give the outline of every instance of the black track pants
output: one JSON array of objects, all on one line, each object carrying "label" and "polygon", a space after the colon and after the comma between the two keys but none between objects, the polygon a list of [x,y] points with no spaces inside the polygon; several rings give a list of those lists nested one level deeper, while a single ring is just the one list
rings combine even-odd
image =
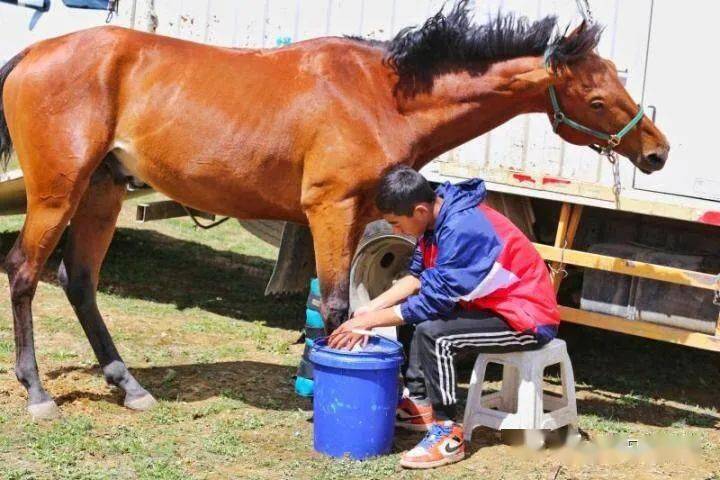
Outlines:
[{"label": "black track pants", "polygon": [[403,368],[406,386],[413,397],[427,397],[432,404],[437,418],[441,420],[454,419],[456,412],[456,392],[455,355],[459,349],[468,348],[478,352],[507,352],[536,349],[542,346],[532,333],[523,333],[512,330],[505,320],[490,311],[475,311],[473,312],[459,312],[460,317],[444,320],[432,320],[413,325],[405,325],[400,328],[399,337],[406,349],[406,362]]}]

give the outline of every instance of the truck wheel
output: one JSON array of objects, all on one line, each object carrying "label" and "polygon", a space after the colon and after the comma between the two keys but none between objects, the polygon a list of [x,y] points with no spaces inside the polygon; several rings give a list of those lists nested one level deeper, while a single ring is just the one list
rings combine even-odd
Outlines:
[{"label": "truck wheel", "polygon": [[351,265],[350,278],[350,308],[351,312],[364,305],[387,289],[398,279],[405,275],[411,258],[415,248],[415,239],[404,235],[393,234],[391,226],[382,219],[368,224],[359,245]]}]

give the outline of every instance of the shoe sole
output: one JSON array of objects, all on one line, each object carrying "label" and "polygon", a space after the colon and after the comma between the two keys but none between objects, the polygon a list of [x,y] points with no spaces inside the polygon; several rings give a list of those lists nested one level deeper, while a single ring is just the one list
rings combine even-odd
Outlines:
[{"label": "shoe sole", "polygon": [[445,457],[439,460],[428,462],[415,462],[407,461],[400,460],[400,464],[403,468],[412,469],[429,469],[436,468],[441,466],[458,462],[464,459],[465,455],[464,450],[451,456]]}]

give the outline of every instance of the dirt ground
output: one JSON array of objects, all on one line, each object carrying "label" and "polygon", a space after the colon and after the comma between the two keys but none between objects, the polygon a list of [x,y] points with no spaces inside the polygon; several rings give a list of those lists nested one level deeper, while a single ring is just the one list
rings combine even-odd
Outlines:
[{"label": "dirt ground", "polygon": [[[303,323],[304,299],[301,295],[272,300],[261,296],[277,251],[244,232],[235,221],[208,232],[196,231],[188,220],[182,219],[139,225],[133,222],[135,202],[127,202],[102,277],[98,301],[120,351],[138,380],[160,400],[156,409],[140,414],[123,409],[121,394],[105,385],[85,337],[56,281],[57,253],[50,263],[34,303],[38,359],[45,385],[61,407],[63,417],[53,422],[34,424],[24,411],[25,393],[13,376],[13,337],[8,294],[0,296],[0,479],[226,479],[379,479],[383,478],[592,479],[720,479],[720,401],[716,390],[720,384],[720,355],[569,325],[562,326],[561,337],[567,340],[575,371],[581,427],[590,438],[577,449],[549,448],[534,454],[501,443],[492,431],[477,429],[466,461],[430,472],[405,472],[397,466],[399,454],[419,440],[419,435],[398,432],[393,454],[365,462],[326,459],[312,451],[312,402],[295,396],[291,382],[303,346],[295,343]],[[23,217],[0,218],[0,251],[4,256],[16,237]],[[2,274],[0,287],[7,292],[7,278]],[[557,388],[557,378],[551,375],[547,382]]]}]

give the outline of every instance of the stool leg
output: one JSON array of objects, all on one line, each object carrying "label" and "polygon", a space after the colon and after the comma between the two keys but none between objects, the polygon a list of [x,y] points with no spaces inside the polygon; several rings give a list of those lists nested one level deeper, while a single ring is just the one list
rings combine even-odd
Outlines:
[{"label": "stool leg", "polygon": [[502,410],[509,413],[517,413],[518,409],[519,372],[515,366],[508,364],[503,364],[503,374],[500,394],[502,401]]},{"label": "stool leg", "polygon": [[568,356],[566,356],[560,364],[561,368],[561,377],[563,396],[567,406],[572,410],[575,416],[577,415],[576,397],[574,375],[573,368]]},{"label": "stool leg", "polygon": [[542,370],[534,367],[533,365],[524,364],[519,367],[519,382],[517,402],[517,413],[520,417],[520,426],[524,429],[540,428],[543,410],[542,385]]},{"label": "stool leg", "polygon": [[518,392],[518,415],[520,415],[520,421],[525,431],[524,438],[526,447],[537,451],[543,447],[545,442],[544,433],[541,429],[543,412],[543,368],[535,365],[522,365],[520,371],[520,384]]},{"label": "stool leg", "polygon": [[464,440],[469,442],[472,437],[472,432],[476,425],[474,417],[475,409],[482,406],[482,393],[487,363],[486,359],[481,354],[476,360],[471,377],[465,409],[463,422]]},{"label": "stool leg", "polygon": [[524,443],[526,448],[537,451],[542,449],[545,444],[545,435],[543,430],[535,429],[524,430]]},{"label": "stool leg", "polygon": [[577,425],[575,424],[571,424],[566,427],[567,429],[565,435],[565,443],[564,441],[566,447],[575,447],[579,445],[582,441],[582,436]]}]

